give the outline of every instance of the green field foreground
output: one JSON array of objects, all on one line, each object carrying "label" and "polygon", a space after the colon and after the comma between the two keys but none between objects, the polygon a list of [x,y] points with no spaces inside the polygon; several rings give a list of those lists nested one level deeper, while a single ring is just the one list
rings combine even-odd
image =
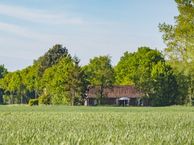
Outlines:
[{"label": "green field foreground", "polygon": [[16,144],[21,145],[74,145],[78,144],[85,145],[113,145],[111,144],[120,145],[169,145],[182,145],[186,144],[190,145],[194,144],[194,107],[174,107],[154,108],[146,107],[148,108],[125,107],[126,108],[118,107],[75,107],[53,106],[32,107],[26,106],[0,106],[0,144],[5,145],[12,145]]}]

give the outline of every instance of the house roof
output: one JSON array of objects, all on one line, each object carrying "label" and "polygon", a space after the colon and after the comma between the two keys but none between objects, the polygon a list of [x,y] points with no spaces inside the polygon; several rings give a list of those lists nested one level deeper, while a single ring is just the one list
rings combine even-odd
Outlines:
[{"label": "house roof", "polygon": [[[143,93],[142,93],[139,91],[133,86],[114,86],[110,88],[105,88],[103,93],[105,97],[110,98],[119,98],[123,97],[134,98],[138,98],[142,97]],[[87,95],[88,98],[96,98],[99,93],[100,87],[98,86],[94,86],[96,87],[89,87],[89,89]]]}]

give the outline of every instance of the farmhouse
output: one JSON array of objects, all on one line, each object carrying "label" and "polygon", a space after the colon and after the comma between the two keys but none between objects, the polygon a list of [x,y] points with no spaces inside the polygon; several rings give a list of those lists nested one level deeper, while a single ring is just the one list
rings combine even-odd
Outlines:
[{"label": "farmhouse", "polygon": [[[141,99],[143,95],[144,94],[139,91],[133,86],[113,86],[109,88],[105,88],[103,92],[103,98],[101,99],[101,103],[109,105],[121,105],[126,106],[131,105],[133,106],[142,105]],[[100,88],[101,87],[97,86],[95,87],[89,87],[86,99],[85,101],[85,105],[87,106],[92,105],[96,105],[98,104]]]}]

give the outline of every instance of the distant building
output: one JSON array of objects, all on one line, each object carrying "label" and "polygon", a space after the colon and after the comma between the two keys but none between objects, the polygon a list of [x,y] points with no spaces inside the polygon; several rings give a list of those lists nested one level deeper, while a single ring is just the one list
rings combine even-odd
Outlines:
[{"label": "distant building", "polygon": [[[142,105],[141,99],[143,95],[144,94],[139,91],[133,86],[112,86],[114,87],[106,88],[104,89],[103,93],[102,104],[113,105],[118,105],[129,106],[127,105],[135,106]],[[85,105],[88,106],[96,105],[98,104],[99,96],[100,87],[98,86],[94,87],[89,87],[87,94],[86,100],[85,101]]]}]

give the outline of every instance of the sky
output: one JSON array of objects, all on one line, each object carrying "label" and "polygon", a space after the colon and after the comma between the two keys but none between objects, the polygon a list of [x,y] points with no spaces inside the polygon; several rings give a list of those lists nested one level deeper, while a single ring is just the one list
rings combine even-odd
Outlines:
[{"label": "sky", "polygon": [[138,47],[147,46],[154,49],[163,50],[165,46],[162,40],[162,35],[159,31],[158,24],[164,22],[172,24],[174,23],[174,16],[178,15],[176,4],[173,0],[13,0],[0,0],[0,64],[4,64],[9,71],[13,71],[21,69],[33,64],[33,61],[42,55],[55,44],[61,44],[66,47],[73,56],[76,55],[81,59],[81,65],[87,64],[92,57],[102,55],[107,55],[111,56],[113,65],[116,65],[123,53],[127,51],[131,52],[136,51]]}]

